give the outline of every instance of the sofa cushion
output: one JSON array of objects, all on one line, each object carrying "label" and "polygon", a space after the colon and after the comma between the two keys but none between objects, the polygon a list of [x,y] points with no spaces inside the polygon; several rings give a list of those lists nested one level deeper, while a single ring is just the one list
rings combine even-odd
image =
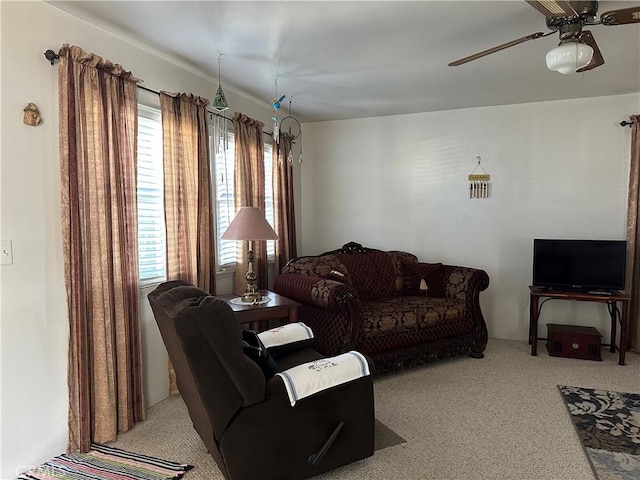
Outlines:
[{"label": "sofa cushion", "polygon": [[391,260],[394,267],[395,281],[395,288],[398,295],[403,289],[404,278],[402,270],[402,264],[405,262],[416,263],[418,260],[416,256],[407,252],[401,251],[387,251],[386,253],[388,254]]},{"label": "sofa cushion", "polygon": [[465,303],[461,301],[448,298],[426,298],[422,296],[416,297],[394,297],[381,300],[362,303],[361,308],[364,321],[363,330],[363,337],[368,338],[393,334],[404,331],[426,328],[438,324],[457,322],[464,318]]},{"label": "sofa cushion", "polygon": [[388,297],[395,295],[395,274],[393,264],[388,254],[378,250],[370,250],[365,253],[337,254],[336,256],[346,268],[348,272],[347,276],[350,284],[355,291],[359,299],[364,302],[376,299]]},{"label": "sofa cushion", "polygon": [[424,291],[421,291],[421,282],[424,281],[427,290],[425,296],[434,297],[446,297],[443,278],[444,271],[441,263],[427,263],[402,261],[403,287],[399,295],[406,296],[411,296],[424,295]]}]

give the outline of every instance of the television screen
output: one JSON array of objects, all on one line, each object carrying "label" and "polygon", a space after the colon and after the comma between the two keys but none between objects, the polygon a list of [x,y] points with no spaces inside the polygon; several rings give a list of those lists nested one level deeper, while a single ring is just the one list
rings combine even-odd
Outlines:
[{"label": "television screen", "polygon": [[533,285],[561,289],[566,289],[590,291],[597,290],[624,290],[625,286],[626,254],[626,242],[619,240],[570,240],[548,239],[534,239],[533,266]]}]

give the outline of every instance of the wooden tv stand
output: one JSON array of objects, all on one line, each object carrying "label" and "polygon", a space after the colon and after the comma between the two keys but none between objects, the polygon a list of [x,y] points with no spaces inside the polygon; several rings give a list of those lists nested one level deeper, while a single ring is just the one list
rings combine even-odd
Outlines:
[{"label": "wooden tv stand", "polygon": [[629,328],[627,319],[630,296],[616,290],[610,294],[573,291],[561,291],[535,286],[529,286],[530,296],[529,341],[531,348],[531,355],[537,356],[537,340],[548,340],[544,338],[538,338],[538,322],[542,306],[549,300],[554,299],[606,303],[611,319],[611,330],[610,351],[615,354],[616,348],[616,333],[617,321],[620,325],[620,340],[618,348],[619,356],[619,365],[625,365],[625,354],[628,349],[628,343]]}]

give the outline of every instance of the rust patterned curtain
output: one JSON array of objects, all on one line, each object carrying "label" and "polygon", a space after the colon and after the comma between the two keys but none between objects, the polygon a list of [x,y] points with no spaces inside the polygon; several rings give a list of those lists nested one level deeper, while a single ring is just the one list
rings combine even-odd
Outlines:
[{"label": "rust patterned curtain", "polygon": [[164,194],[167,242],[167,280],[184,279],[206,291],[215,294],[215,238],[213,220],[211,176],[209,153],[209,142],[206,107],[209,100],[189,94],[172,94],[161,92],[160,97],[163,133],[164,179]]},{"label": "rust patterned curtain", "polygon": [[[163,135],[164,194],[167,252],[167,280],[184,279],[210,293],[215,295],[215,237],[213,219],[212,194],[208,128],[206,120],[208,100],[191,94],[175,94],[160,92]],[[174,369],[169,359],[168,366],[170,396],[178,393]]]},{"label": "rust patterned curtain", "polygon": [[[235,137],[235,208],[236,212],[243,206],[258,207],[264,214],[265,210],[265,194],[264,183],[265,179],[264,164],[264,148],[262,138],[262,131],[264,123],[248,117],[238,111],[233,118]],[[254,270],[257,276],[257,289],[267,289],[267,264],[266,241],[254,241]],[[235,284],[234,291],[237,295],[245,292],[247,264],[247,244],[243,242],[238,242],[236,258]]]},{"label": "rust patterned curtain", "polygon": [[59,52],[59,111],[62,226],[65,279],[70,326],[68,377],[69,395],[68,450],[88,451],[92,441],[101,443],[115,440],[118,432],[128,430],[145,415],[143,393],[137,246],[136,152],[137,138],[137,80],[120,66],[73,46],[64,45]]},{"label": "rust patterned curtain", "polygon": [[275,223],[274,229],[279,238],[275,242],[274,276],[278,275],[285,264],[291,259],[297,256],[295,220],[293,178],[293,165],[288,160],[289,154],[292,148],[292,140],[290,135],[280,132],[279,146],[273,141],[273,195]]},{"label": "rust patterned curtain", "polygon": [[627,222],[627,255],[628,259],[627,282],[627,291],[631,296],[628,319],[629,323],[631,348],[640,353],[640,226],[639,222],[640,210],[640,115],[634,115],[630,117],[633,123],[632,128],[630,170]]}]

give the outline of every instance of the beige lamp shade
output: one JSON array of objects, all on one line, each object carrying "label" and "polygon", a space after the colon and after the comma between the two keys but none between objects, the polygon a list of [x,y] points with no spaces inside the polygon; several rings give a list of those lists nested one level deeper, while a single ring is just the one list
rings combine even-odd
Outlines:
[{"label": "beige lamp shade", "polygon": [[260,209],[256,207],[241,207],[237,214],[225,232],[220,238],[224,240],[277,240],[278,236],[267,221],[264,215]]}]

